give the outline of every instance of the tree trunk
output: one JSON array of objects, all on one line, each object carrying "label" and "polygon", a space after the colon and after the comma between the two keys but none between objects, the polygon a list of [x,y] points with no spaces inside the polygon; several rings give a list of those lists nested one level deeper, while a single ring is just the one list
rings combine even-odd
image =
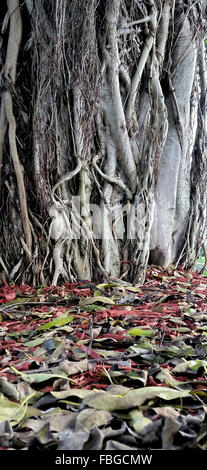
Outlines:
[{"label": "tree trunk", "polygon": [[9,0],[2,10],[2,56],[0,127],[0,183],[2,216],[1,221],[0,258],[3,278],[36,284],[83,279],[131,281],[136,285],[143,284],[148,263],[166,266],[172,263],[193,268],[200,246],[206,242],[206,203],[207,163],[205,141],[206,83],[204,39],[206,12],[200,1],[154,0],[143,1],[131,0],[28,0],[24,2]]}]

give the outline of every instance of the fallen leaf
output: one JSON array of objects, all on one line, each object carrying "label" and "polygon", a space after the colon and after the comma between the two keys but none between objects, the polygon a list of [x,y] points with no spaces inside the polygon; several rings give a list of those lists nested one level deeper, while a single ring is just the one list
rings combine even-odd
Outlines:
[{"label": "fallen leaf", "polygon": [[136,407],[143,404],[147,400],[151,400],[156,398],[160,398],[166,400],[172,400],[177,398],[181,398],[189,396],[189,392],[185,391],[181,391],[175,390],[165,387],[166,388],[155,386],[156,387],[151,386],[129,391],[121,397],[113,395],[108,392],[101,391],[97,392],[93,392],[84,399],[84,403],[93,408],[111,411],[118,410],[122,410]]},{"label": "fallen leaf", "polygon": [[29,400],[30,396],[29,396],[24,399],[22,403],[16,403],[11,401],[2,394],[0,394],[0,422],[3,421],[7,421],[13,426],[17,425],[20,421],[22,421],[26,414],[27,410],[27,403]]},{"label": "fallen leaf", "polygon": [[189,389],[189,386],[184,382],[179,381],[174,378],[173,377],[171,373],[168,369],[163,369],[157,374],[156,375],[156,380],[158,380],[165,383],[169,386],[174,388],[178,390]]},{"label": "fallen leaf", "polygon": [[[20,372],[16,369],[13,367],[11,368],[21,375],[22,378],[25,382],[30,384],[35,383],[40,383],[46,381],[50,379],[54,379],[58,378],[67,379],[67,375],[62,371],[52,373],[48,372],[41,372],[28,374]],[[70,379],[69,379],[67,380],[72,380]]]},{"label": "fallen leaf", "polygon": [[165,417],[169,417],[174,420],[176,420],[180,415],[180,414],[175,408],[168,406],[165,406],[161,407],[153,407],[153,410],[159,415]]},{"label": "fallen leaf", "polygon": [[197,373],[201,367],[202,368],[205,370],[207,370],[207,361],[203,360],[195,359],[187,361],[186,361],[179,364],[174,367],[173,370],[174,373],[181,373],[186,372],[190,373],[197,374]]},{"label": "fallen leaf", "polygon": [[79,302],[80,307],[87,307],[88,305],[95,304],[98,302],[106,304],[109,304],[114,305],[115,303],[112,299],[107,297],[101,296],[96,296],[92,298],[87,298]]},{"label": "fallen leaf", "polygon": [[15,385],[9,382],[8,381],[6,377],[0,377],[0,392],[4,395],[13,399],[17,401],[19,400],[19,393]]},{"label": "fallen leaf", "polygon": [[70,450],[74,451],[79,450],[83,450],[84,445],[88,440],[90,435],[89,431],[79,431],[75,432],[70,429],[67,429],[59,433],[59,438],[60,442],[58,445],[57,450]]},{"label": "fallen leaf", "polygon": [[39,431],[35,433],[34,438],[35,439],[41,444],[45,446],[53,441],[54,441],[54,439],[53,435],[50,430],[50,423],[48,422],[44,424]]},{"label": "fallen leaf", "polygon": [[93,409],[87,409],[80,411],[80,412],[77,417],[76,422],[76,429],[77,431],[86,429],[90,431],[92,429],[95,427],[106,425],[110,422],[112,418],[111,414],[107,411],[103,410],[97,410],[95,414]]},{"label": "fallen leaf", "polygon": [[142,412],[136,409],[132,410],[131,410],[129,414],[130,420],[130,424],[134,429],[136,432],[140,432],[144,427],[150,423],[151,423],[151,420],[148,418],[144,417]]},{"label": "fallen leaf", "polygon": [[73,320],[74,316],[68,316],[70,317],[63,315],[65,316],[60,316],[56,318],[50,322],[46,323],[38,328],[38,331],[45,330],[55,327],[60,327],[69,323]]},{"label": "fallen leaf", "polygon": [[177,432],[180,429],[181,425],[182,424],[168,416],[165,419],[164,425],[162,431],[162,449],[165,450],[171,450],[174,438]]},{"label": "fallen leaf", "polygon": [[91,390],[83,389],[77,389],[73,388],[73,389],[66,390],[55,392],[57,391],[50,391],[51,395],[59,400],[61,400],[72,396],[77,397],[81,399],[83,399],[92,393]]},{"label": "fallen leaf", "polygon": [[63,371],[68,375],[73,375],[84,372],[88,370],[92,370],[94,366],[94,364],[91,364],[88,359],[83,359],[83,360],[76,362],[74,362],[66,360],[62,361],[59,365],[59,368]]},{"label": "fallen leaf", "polygon": [[118,441],[112,440],[108,440],[105,449],[107,451],[121,451],[119,450],[126,451],[132,451],[137,450],[137,447],[129,446],[125,444]]},{"label": "fallen leaf", "polygon": [[134,337],[139,336],[148,336],[150,337],[155,336],[155,335],[157,331],[153,330],[147,330],[135,327],[136,328],[133,328],[129,330],[128,331],[129,334]]}]

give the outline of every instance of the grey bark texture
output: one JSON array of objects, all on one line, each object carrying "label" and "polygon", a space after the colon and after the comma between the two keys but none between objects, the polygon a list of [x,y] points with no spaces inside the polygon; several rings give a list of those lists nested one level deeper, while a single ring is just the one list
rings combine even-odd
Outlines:
[{"label": "grey bark texture", "polygon": [[207,197],[206,193],[207,165],[205,136],[206,130],[206,86],[205,37],[206,11],[203,1],[157,0],[140,1],[134,0],[53,0],[27,0],[23,4],[17,0],[9,0],[1,13],[2,55],[0,125],[0,192],[2,212],[0,246],[0,263],[2,274],[7,280],[18,280],[35,284],[42,283],[75,282],[77,278],[129,281],[137,285],[143,284],[148,263],[166,266],[172,263],[181,264],[187,269],[193,268],[200,246],[206,243]]}]

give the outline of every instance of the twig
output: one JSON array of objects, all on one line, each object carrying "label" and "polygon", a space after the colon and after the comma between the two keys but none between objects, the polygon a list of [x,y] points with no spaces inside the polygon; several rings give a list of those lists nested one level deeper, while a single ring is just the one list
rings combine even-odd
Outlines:
[{"label": "twig", "polygon": [[93,321],[91,315],[89,318],[89,331],[90,341],[88,347],[88,348],[86,357],[87,359],[90,354],[91,350],[94,337],[93,330]]},{"label": "twig", "polygon": [[162,344],[164,339],[165,331],[165,323],[163,319],[163,328],[161,334],[160,347]]},{"label": "twig", "polygon": [[103,294],[103,293],[107,296],[109,297],[110,295],[106,290],[98,288],[98,287],[90,282],[84,280],[79,278],[77,278],[77,281],[82,283],[86,285],[92,289],[95,290],[97,290]]}]

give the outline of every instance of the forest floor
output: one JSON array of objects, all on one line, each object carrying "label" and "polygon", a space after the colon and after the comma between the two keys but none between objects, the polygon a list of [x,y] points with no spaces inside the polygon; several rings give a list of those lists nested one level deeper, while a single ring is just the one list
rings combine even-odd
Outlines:
[{"label": "forest floor", "polygon": [[59,450],[86,450],[127,451],[141,449],[154,449],[171,450],[196,449],[207,450],[207,277],[201,276],[196,272],[186,272],[179,268],[163,269],[153,267],[147,271],[145,283],[142,287],[136,288],[130,285],[81,283],[71,284],[67,283],[57,287],[42,286],[36,289],[26,285],[18,286],[5,284],[0,290],[0,449]]}]

